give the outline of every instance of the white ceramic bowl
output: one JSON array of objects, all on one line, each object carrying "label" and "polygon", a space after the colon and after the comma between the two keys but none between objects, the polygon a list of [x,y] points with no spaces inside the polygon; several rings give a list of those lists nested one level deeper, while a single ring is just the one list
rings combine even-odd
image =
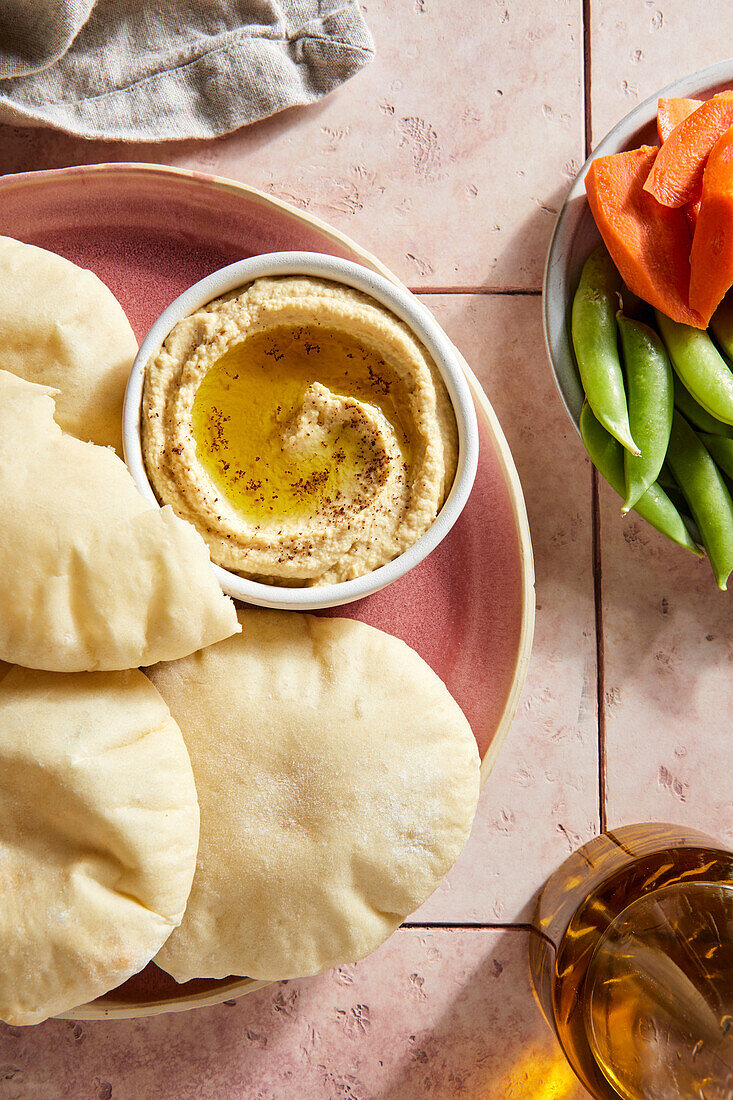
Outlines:
[{"label": "white ceramic bowl", "polygon": [[624,117],[603,139],[583,166],[570,189],[558,217],[549,250],[544,274],[543,301],[545,342],[559,392],[570,416],[577,429],[584,396],[572,349],[570,330],[570,318],[572,299],[578,284],[583,263],[600,239],[585,194],[585,177],[593,160],[644,144],[657,144],[656,115],[658,98],[708,98],[724,87],[733,87],[733,59],[727,59],[682,78],[659,90]]},{"label": "white ceramic bowl", "polygon": [[359,578],[321,587],[286,588],[252,581],[212,564],[224,592],[244,602],[270,608],[311,610],[349,603],[384,588],[420,563],[448,534],[466,503],[476,474],[478,455],[478,430],[475,409],[458,352],[428,310],[410,291],[355,263],[325,254],[302,252],[277,252],[238,261],[200,280],[172,302],[151,327],[134,362],[126,390],[123,417],[124,457],[139,491],[152,503],[159,505],[146,473],[141,444],[141,408],[145,367],[178,322],[220,296],[248,284],[258,277],[308,275],[344,284],[372,297],[406,323],[432,356],[448,390],[456,418],[459,442],[458,466],[452,488],[438,516],[425,534],[396,559]]}]

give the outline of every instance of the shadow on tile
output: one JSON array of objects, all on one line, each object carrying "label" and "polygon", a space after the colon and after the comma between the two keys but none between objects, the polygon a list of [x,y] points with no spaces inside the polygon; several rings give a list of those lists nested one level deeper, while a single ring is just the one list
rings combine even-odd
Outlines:
[{"label": "shadow on tile", "polygon": [[304,981],[279,983],[217,1008],[145,1020],[87,1024],[54,1020],[30,1029],[0,1027],[1,1095],[8,1100],[39,1100],[61,1095],[100,1100],[250,1100],[258,1097],[281,1100],[422,1100],[426,1096],[469,1096],[489,1100],[525,1100],[553,1082],[562,1100],[582,1100],[583,1096],[533,998],[529,982],[526,932],[483,929],[403,929],[367,960]]},{"label": "shadow on tile", "polygon": [[[571,181],[567,181],[547,195],[533,197],[532,204],[527,204],[527,213],[503,239],[502,247],[499,251],[496,268],[506,264],[506,259],[514,251],[523,251],[523,242],[528,238],[545,242],[542,249],[543,263],[554,228],[556,218],[563,204]],[[496,275],[495,271],[488,271],[482,281],[488,286],[497,285]],[[529,274],[529,267],[524,268],[520,265],[519,272]],[[534,288],[540,291],[539,281]],[[550,370],[549,362],[546,369]],[[543,343],[542,351],[545,355]]]},{"label": "shadow on tile", "polygon": [[323,102],[305,107],[293,107],[267,118],[212,139],[188,139],[159,142],[124,142],[82,138],[46,127],[26,127],[0,126],[0,175],[59,168],[75,165],[125,161],[189,165],[203,171],[216,172],[221,154],[227,149],[232,156],[251,154],[285,133],[305,117],[317,118],[324,109]]},{"label": "shadow on tile", "polygon": [[467,1095],[485,1100],[517,1099],[549,1094],[580,1100],[586,1095],[567,1063],[535,1001],[529,985],[527,952],[528,934],[515,932],[497,938],[436,1024],[408,1035],[409,1056],[386,1087],[372,1094],[375,1100],[422,1100],[426,1096],[455,1097]]}]

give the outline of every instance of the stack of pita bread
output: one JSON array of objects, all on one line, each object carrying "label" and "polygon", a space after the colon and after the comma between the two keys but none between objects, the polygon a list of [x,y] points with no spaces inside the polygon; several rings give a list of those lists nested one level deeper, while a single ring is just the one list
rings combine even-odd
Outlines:
[{"label": "stack of pita bread", "polygon": [[479,792],[479,759],[470,726],[441,681],[405,643],[356,621],[237,609],[218,587],[203,539],[168,507],[156,509],[140,496],[120,456],[121,399],[137,345],[128,321],[111,292],[91,273],[39,248],[0,237],[0,662],[0,953],[0,1020],[27,1025],[99,997],[154,960],[178,980],[240,974],[268,980],[302,976],[358,959],[373,949],[436,888],[467,840]]}]

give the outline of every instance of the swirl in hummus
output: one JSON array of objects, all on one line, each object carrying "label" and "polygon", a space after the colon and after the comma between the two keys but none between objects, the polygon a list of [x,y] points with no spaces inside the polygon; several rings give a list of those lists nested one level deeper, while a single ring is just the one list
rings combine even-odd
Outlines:
[{"label": "swirl in hummus", "polygon": [[307,277],[263,278],[212,303],[177,324],[146,368],[142,423],[143,450],[149,477],[158,498],[195,526],[207,542],[213,562],[254,580],[289,586],[322,585],[360,577],[393,559],[415,542],[433,522],[454,480],[457,458],[457,426],[446,388],[432,359],[407,326],[374,300],[341,284]]}]

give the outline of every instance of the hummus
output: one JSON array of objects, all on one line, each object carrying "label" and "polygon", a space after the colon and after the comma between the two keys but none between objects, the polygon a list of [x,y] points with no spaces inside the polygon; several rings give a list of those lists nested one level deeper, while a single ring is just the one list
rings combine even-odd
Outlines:
[{"label": "hummus", "polygon": [[159,500],[194,525],[207,542],[214,563],[254,580],[292,586],[329,584],[361,576],[392,560],[417,540],[433,522],[451,486],[457,463],[457,429],[447,390],[432,359],[407,326],[376,301],[341,284],[302,277],[263,279],[216,301],[178,323],[146,369],[142,423],[143,451],[150,480]]}]

